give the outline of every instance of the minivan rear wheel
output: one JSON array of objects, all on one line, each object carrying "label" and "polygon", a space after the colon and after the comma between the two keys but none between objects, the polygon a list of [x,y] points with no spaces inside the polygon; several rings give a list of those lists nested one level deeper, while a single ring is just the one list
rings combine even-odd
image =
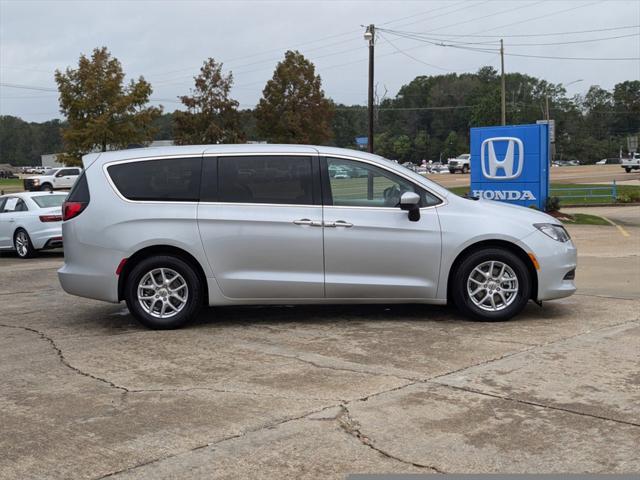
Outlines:
[{"label": "minivan rear wheel", "polygon": [[125,299],[130,312],[145,326],[155,329],[171,329],[180,327],[195,317],[201,307],[203,299],[202,290],[202,285],[193,267],[181,259],[173,256],[155,256],[144,259],[131,270],[126,280]]},{"label": "minivan rear wheel", "polygon": [[505,321],[520,313],[526,305],[531,295],[531,281],[529,272],[523,261],[511,251],[497,248],[491,248],[473,252],[464,259],[456,270],[452,284],[452,297],[459,310],[466,315],[476,320],[485,321]]}]

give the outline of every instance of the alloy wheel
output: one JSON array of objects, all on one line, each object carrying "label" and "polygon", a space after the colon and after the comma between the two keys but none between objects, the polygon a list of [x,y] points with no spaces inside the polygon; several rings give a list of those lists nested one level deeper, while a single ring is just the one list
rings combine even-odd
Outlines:
[{"label": "alloy wheel", "polygon": [[514,302],[518,295],[519,284],[517,275],[513,269],[506,263],[499,261],[485,261],[474,268],[469,275],[467,282],[467,293],[474,305],[483,310],[493,312],[502,310],[506,308]]},{"label": "alloy wheel", "polygon": [[25,231],[21,231],[16,234],[15,241],[15,247],[17,252],[20,257],[27,257],[29,250],[29,240],[28,236]]},{"label": "alloy wheel", "polygon": [[142,276],[137,288],[137,296],[139,304],[144,311],[155,318],[164,319],[172,317],[179,313],[183,309],[187,303],[189,295],[189,291],[188,286],[183,276],[174,270],[167,268],[155,268]]}]

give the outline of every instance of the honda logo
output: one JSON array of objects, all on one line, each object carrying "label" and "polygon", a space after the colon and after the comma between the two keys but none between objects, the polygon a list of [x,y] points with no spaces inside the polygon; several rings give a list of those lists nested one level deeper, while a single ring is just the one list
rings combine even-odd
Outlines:
[{"label": "honda logo", "polygon": [[[484,140],[481,145],[481,166],[484,177],[491,179],[501,179],[505,180],[518,178],[522,174],[524,163],[524,152],[523,143],[519,138],[513,137],[495,137]],[[499,159],[496,153],[495,148],[496,144],[501,145],[499,143],[506,144],[506,151],[503,158]],[[517,156],[514,150],[517,145]]]}]

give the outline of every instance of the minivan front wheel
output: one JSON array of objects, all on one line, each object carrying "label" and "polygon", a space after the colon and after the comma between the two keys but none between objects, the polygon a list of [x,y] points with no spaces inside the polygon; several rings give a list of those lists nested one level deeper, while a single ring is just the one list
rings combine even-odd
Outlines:
[{"label": "minivan front wheel", "polygon": [[202,285],[194,269],[186,262],[179,258],[171,256],[155,256],[143,260],[131,270],[126,281],[125,299],[130,312],[145,326],[156,329],[168,329],[177,328],[185,324],[196,316],[202,304]]},{"label": "minivan front wheel", "polygon": [[488,321],[501,321],[508,320],[522,311],[526,305],[531,295],[531,281],[529,272],[523,261],[515,254],[508,250],[493,248],[474,252],[465,258],[456,270],[452,285],[453,290],[452,297],[457,307],[465,314],[477,320]]}]

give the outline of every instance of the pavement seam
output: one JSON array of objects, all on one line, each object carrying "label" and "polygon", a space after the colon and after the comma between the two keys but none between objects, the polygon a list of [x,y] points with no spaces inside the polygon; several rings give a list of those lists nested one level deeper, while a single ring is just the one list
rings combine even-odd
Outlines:
[{"label": "pavement seam", "polygon": [[108,473],[99,477],[94,477],[95,480],[99,480],[108,478],[159,462],[180,456],[209,447],[213,447],[222,443],[244,437],[249,434],[258,432],[266,429],[270,429],[295,421],[301,420],[307,417],[321,412],[328,409],[342,406],[341,402],[333,405],[327,406],[293,417],[288,417],[278,421],[258,426],[254,428],[244,430],[236,434],[227,436],[215,441],[199,445],[190,449],[149,460],[120,470]]},{"label": "pavement seam", "polygon": [[218,393],[236,394],[241,395],[256,396],[260,396],[272,398],[276,398],[301,401],[318,401],[343,402],[346,400],[335,398],[300,397],[281,395],[263,392],[255,392],[240,390],[223,389],[211,387],[190,387],[186,388],[177,388],[173,389],[169,388],[147,389],[132,389],[127,392],[131,394],[144,393],[152,393],[156,392],[165,393],[179,393],[197,391],[208,391]]},{"label": "pavement seam", "polygon": [[502,395],[485,392],[477,389],[467,387],[463,387],[441,382],[425,382],[457,390],[512,402],[525,405],[546,409],[558,411],[591,418],[636,427],[640,427],[640,423],[631,422],[583,412],[575,410],[552,405],[548,405],[535,402]]},{"label": "pavement seam", "polygon": [[107,385],[112,388],[117,389],[124,393],[130,391],[125,387],[116,384],[108,380],[83,371],[75,366],[71,365],[65,357],[61,349],[51,337],[40,331],[29,327],[0,324],[0,327],[17,329],[37,334],[42,339],[49,343],[56,353],[60,362],[65,366],[76,373],[100,382]]},{"label": "pavement seam", "polygon": [[362,433],[359,422],[352,418],[346,405],[340,405],[341,413],[336,419],[341,429],[350,436],[355,438],[363,445],[375,451],[385,457],[414,467],[428,469],[436,473],[445,474],[446,472],[432,465],[418,463],[398,457],[376,446],[371,439],[371,438]]},{"label": "pavement seam", "polygon": [[406,377],[394,374],[381,372],[377,372],[366,369],[359,370],[355,369],[351,369],[344,367],[334,367],[320,364],[311,360],[305,359],[295,355],[289,355],[271,352],[267,352],[260,350],[260,353],[270,356],[274,356],[289,359],[293,359],[320,369],[327,369],[337,371],[343,371],[360,374],[396,378],[394,379],[409,381],[419,381],[419,378]]}]

